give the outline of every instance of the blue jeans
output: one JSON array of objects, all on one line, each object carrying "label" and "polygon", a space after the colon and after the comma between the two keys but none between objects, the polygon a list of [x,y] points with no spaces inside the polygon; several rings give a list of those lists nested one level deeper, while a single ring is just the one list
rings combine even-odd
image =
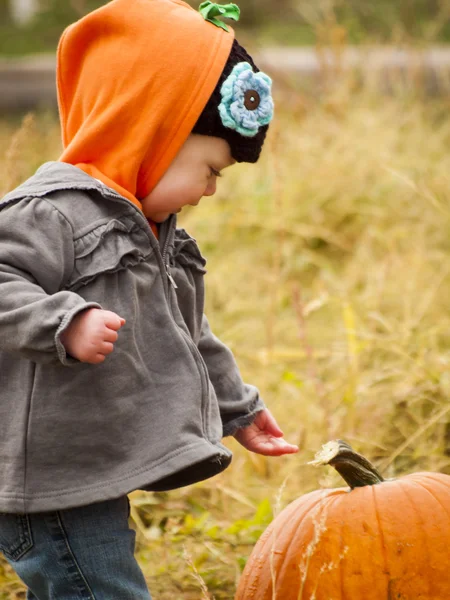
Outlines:
[{"label": "blue jeans", "polygon": [[60,511],[24,515],[0,513],[0,548],[9,563],[28,588],[27,600],[151,600],[143,575],[134,557],[135,533],[128,525],[129,507],[127,496],[118,499]]}]

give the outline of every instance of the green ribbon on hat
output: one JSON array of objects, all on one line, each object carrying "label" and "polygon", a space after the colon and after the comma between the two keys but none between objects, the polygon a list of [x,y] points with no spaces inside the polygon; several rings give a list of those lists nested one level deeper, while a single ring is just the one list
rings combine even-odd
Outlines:
[{"label": "green ribbon on hat", "polygon": [[216,17],[223,17],[238,21],[240,16],[240,8],[235,4],[230,3],[230,4],[221,5],[208,0],[201,3],[198,10],[205,20],[210,22],[216,26],[221,28],[228,32],[229,30],[226,24],[225,24]]}]

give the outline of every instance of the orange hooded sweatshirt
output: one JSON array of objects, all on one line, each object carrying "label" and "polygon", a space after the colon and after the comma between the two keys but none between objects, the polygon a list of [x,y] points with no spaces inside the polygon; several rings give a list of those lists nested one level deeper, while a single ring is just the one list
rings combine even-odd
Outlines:
[{"label": "orange hooded sweatshirt", "polygon": [[142,209],[139,199],[150,193],[169,166],[190,133],[216,85],[230,52],[234,36],[232,29],[228,32],[208,22],[194,9],[180,0],[113,0],[107,4],[68,27],[61,38],[58,50],[57,73],[58,96],[64,151],[59,160],[76,166],[120,193]]}]

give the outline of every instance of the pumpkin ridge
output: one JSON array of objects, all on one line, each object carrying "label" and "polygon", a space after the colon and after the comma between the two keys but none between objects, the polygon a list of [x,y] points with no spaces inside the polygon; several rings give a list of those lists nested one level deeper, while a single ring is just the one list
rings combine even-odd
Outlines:
[{"label": "pumpkin ridge", "polygon": [[[319,498],[312,504],[306,504],[302,508],[304,512],[298,521],[296,520],[295,529],[291,529],[289,532],[289,543],[283,556],[280,561],[279,566],[277,571],[278,575],[278,580],[283,580],[286,568],[289,568],[289,564],[292,562],[291,555],[296,556],[298,548],[294,541],[299,538],[298,533],[301,526],[305,524],[305,519],[311,519],[311,512],[315,511],[317,507],[321,504],[328,509],[327,499],[331,497],[339,496],[340,494],[327,493],[331,491],[329,490],[318,490],[319,494]],[[299,592],[298,597],[294,600],[301,600],[303,596],[299,594],[302,590],[301,587],[302,573],[300,569],[304,555],[302,554],[296,562],[299,582]],[[279,598],[277,594],[269,599],[271,600],[285,600],[285,598]],[[313,537],[315,530],[315,526],[313,522],[312,526],[313,530]],[[310,542],[305,546],[307,548]],[[336,492],[337,490],[330,490]],[[276,589],[272,591],[276,592]]]},{"label": "pumpkin ridge", "polygon": [[444,488],[447,492],[450,488],[450,476],[445,475],[446,479],[444,482],[442,478],[443,474],[438,473],[434,473],[424,472],[423,473],[419,472],[412,475],[413,476],[420,476],[420,479],[425,478],[430,480],[434,484],[438,484]]},{"label": "pumpkin ridge", "polygon": [[[318,505],[325,502],[331,494],[326,494],[326,490],[319,490],[319,497],[317,501],[306,507],[304,512],[300,519],[296,524],[295,533],[290,532],[290,540],[296,540],[298,536],[298,531],[306,518],[310,517],[312,511],[314,511]],[[292,548],[294,555],[296,554],[296,549],[294,544],[290,543],[289,544],[280,562],[278,570],[277,570],[279,579],[283,579],[284,572],[283,571],[283,567],[291,562],[286,560],[289,554],[289,550]],[[302,595],[300,595],[301,589],[301,576],[300,566],[303,556],[300,556],[300,562],[297,564],[298,570],[300,591],[297,600],[302,600]],[[282,598],[278,599],[277,596],[276,588],[272,590],[273,599],[272,597],[271,600],[285,600]],[[314,524],[313,526],[313,533],[314,531]]]},{"label": "pumpkin ridge", "polygon": [[[276,566],[275,571],[278,575],[275,579],[275,589],[274,586],[274,580],[272,576],[272,565],[269,566],[270,571],[268,581],[266,579],[266,574],[260,572],[255,551],[256,549],[259,556],[264,555],[272,556],[272,551],[276,546],[276,540],[280,538],[283,545],[283,536],[286,536],[285,530],[295,518],[299,529],[304,518],[308,516],[313,509],[324,499],[324,492],[336,492],[336,490],[317,490],[314,498],[309,498],[309,502],[305,501],[304,498],[298,498],[287,505],[273,520],[266,530],[262,535],[267,534],[265,538],[260,537],[256,543],[254,550],[249,557],[242,575],[246,590],[257,586],[263,590],[264,596],[268,590],[271,596],[266,596],[266,600],[285,600],[282,598],[277,597],[276,586],[287,552],[280,558],[280,562]],[[235,600],[248,600],[240,595]],[[299,516],[297,513],[297,506],[303,513]],[[281,521],[275,523],[275,521],[281,518]]]},{"label": "pumpkin ridge", "polygon": [[[430,557],[430,550],[428,541],[428,537],[425,533],[425,522],[421,511],[417,508],[415,503],[407,490],[413,482],[409,481],[408,478],[399,479],[399,488],[407,498],[409,503],[415,514],[414,523],[420,523],[420,527],[416,527],[416,529],[420,534],[419,548],[425,548],[426,556]],[[423,581],[427,581],[427,598],[433,598],[431,586],[433,585],[429,578],[423,578]]]},{"label": "pumpkin ridge", "polygon": [[389,590],[390,575],[388,555],[387,550],[387,546],[385,536],[380,518],[379,506],[376,495],[378,489],[381,489],[371,485],[372,493],[373,507],[373,511],[376,517],[378,528],[379,535],[381,543],[381,552],[383,557],[384,567],[383,572],[386,576],[386,589]]},{"label": "pumpkin ridge", "polygon": [[[438,473],[426,473],[421,476],[420,481],[423,482],[423,479],[427,479],[430,483],[432,485],[441,489],[445,493],[443,494],[448,494],[450,487],[450,477],[446,475],[446,481],[442,481],[442,474]],[[435,477],[429,477],[429,475],[435,475]],[[450,511],[448,514],[450,520]],[[425,474],[428,477],[424,477]]]},{"label": "pumpkin ridge", "polygon": [[[368,485],[362,488],[358,488],[358,497],[353,500],[351,506],[354,516],[345,518],[348,527],[355,517],[359,522],[356,528],[360,525],[365,533],[357,537],[350,531],[350,538],[354,544],[349,547],[349,561],[357,551],[364,559],[359,562],[360,581],[373,581],[373,589],[368,590],[365,596],[371,600],[384,598],[385,579],[383,574],[382,581],[376,576],[379,570],[388,577],[389,575],[388,561],[386,552],[387,544],[380,520],[380,512],[377,505],[377,496],[385,484],[381,483],[376,485]],[[350,586],[346,585],[348,592],[346,597],[350,600],[360,599],[359,593],[360,585],[355,577],[355,566],[354,560],[349,574]],[[371,560],[368,558],[377,556],[378,560]]]},{"label": "pumpkin ridge", "polygon": [[[341,569],[338,569],[340,582],[339,581],[340,589],[340,593],[341,595],[340,600],[346,600],[346,595],[344,587],[345,577],[344,578],[345,566],[345,560],[342,560],[341,565]],[[344,554],[345,543],[344,538],[345,519],[341,517],[341,525],[339,533],[340,539],[340,555],[343,556]],[[342,513],[342,508],[341,511]]]},{"label": "pumpkin ridge", "polygon": [[[330,517],[332,519],[337,509],[336,504],[344,504],[347,497],[350,492],[346,490],[344,491],[346,492],[335,495],[331,494],[326,495],[327,503],[324,507],[325,508],[324,531],[320,540],[319,538],[318,546],[314,551],[320,550],[321,546],[323,543],[323,538],[327,536],[327,531],[333,530],[331,525],[330,527]],[[317,574],[317,579],[315,587],[312,591],[312,594],[305,599],[316,598],[317,592],[319,599],[322,595],[323,589],[319,586],[323,585],[321,581],[321,576],[330,577],[329,572],[321,573],[320,568]],[[302,600],[303,597],[299,595],[298,600]],[[315,531],[315,526],[313,529],[313,534]],[[311,555],[311,561],[313,556]],[[307,591],[306,589],[302,591]]]},{"label": "pumpkin ridge", "polygon": [[[431,490],[425,485],[424,486],[423,480],[420,480],[412,479],[410,480],[428,492],[433,499],[437,502],[449,519],[450,519],[450,511],[448,511],[442,503],[437,496],[435,496]],[[434,482],[438,481],[437,479],[433,479]]]}]

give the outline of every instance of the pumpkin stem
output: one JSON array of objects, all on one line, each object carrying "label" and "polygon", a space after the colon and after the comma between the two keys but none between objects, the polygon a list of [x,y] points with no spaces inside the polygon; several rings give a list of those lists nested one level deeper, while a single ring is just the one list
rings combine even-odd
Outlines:
[{"label": "pumpkin stem", "polygon": [[380,483],[384,481],[384,479],[375,467],[364,457],[353,450],[350,445],[342,440],[333,440],[322,446],[322,450],[315,455],[315,460],[308,463],[315,466],[330,465],[334,467],[352,489]]}]

